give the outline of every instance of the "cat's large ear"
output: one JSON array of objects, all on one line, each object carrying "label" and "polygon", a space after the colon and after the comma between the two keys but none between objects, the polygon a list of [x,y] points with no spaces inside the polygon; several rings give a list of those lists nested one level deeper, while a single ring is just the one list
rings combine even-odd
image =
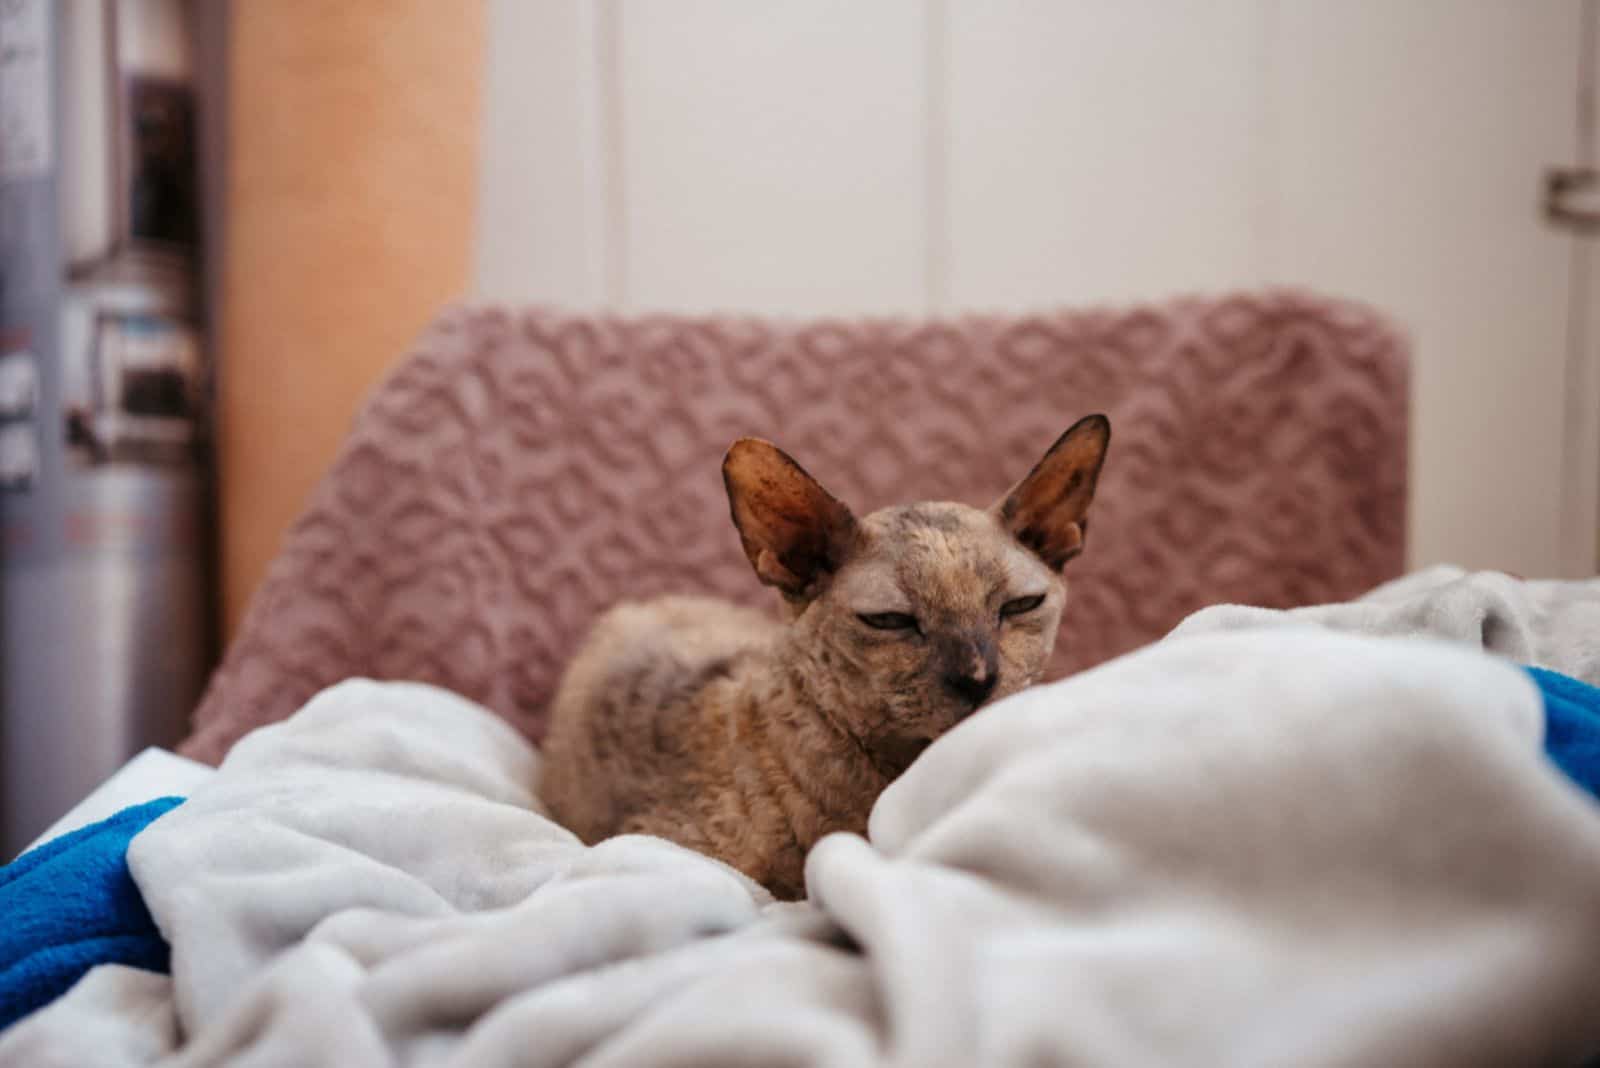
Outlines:
[{"label": "cat's large ear", "polygon": [[1087,516],[1110,439],[1110,423],[1107,417],[1098,413],[1079,420],[1053,444],[1042,459],[992,510],[1003,526],[1019,541],[1057,571],[1082,550],[1087,530]]},{"label": "cat's large ear", "polygon": [[851,512],[784,452],[766,441],[744,437],[731,446],[723,462],[723,475],[733,518],[745,551],[759,579],[792,597],[804,597],[819,579],[839,568],[856,534],[856,522]]}]

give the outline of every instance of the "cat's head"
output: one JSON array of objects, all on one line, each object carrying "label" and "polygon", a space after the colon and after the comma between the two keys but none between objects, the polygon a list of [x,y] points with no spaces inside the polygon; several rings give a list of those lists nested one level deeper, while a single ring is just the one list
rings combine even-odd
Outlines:
[{"label": "cat's head", "polygon": [[1037,681],[1051,655],[1067,592],[1061,568],[1084,548],[1088,512],[1108,445],[1111,425],[1104,415],[1090,415],[1068,429],[1014,488],[986,511],[957,503],[929,502],[886,508],[858,518],[786,454],[766,441],[744,438],[732,445],[722,465],[735,525],[758,578],[781,591],[792,615],[790,651],[802,658],[808,683],[842,724],[892,766],[903,767],[920,748],[979,707]]}]

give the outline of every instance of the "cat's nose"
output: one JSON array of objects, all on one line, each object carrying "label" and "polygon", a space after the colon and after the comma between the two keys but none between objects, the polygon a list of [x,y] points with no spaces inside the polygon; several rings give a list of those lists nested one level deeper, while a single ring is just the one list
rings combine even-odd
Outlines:
[{"label": "cat's nose", "polygon": [[984,703],[994,691],[997,681],[997,673],[985,665],[978,669],[978,673],[965,672],[946,674],[943,681],[948,691],[975,709]]},{"label": "cat's nose", "polygon": [[995,690],[999,673],[998,650],[990,636],[953,633],[941,639],[940,654],[943,686],[947,692],[967,705],[967,713],[974,710],[988,700]]}]

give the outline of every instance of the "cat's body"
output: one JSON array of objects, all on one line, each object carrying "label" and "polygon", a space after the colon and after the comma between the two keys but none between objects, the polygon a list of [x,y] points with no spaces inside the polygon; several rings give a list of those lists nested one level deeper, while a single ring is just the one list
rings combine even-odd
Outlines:
[{"label": "cat's body", "polygon": [[804,855],[816,840],[835,829],[863,832],[875,798],[931,740],[982,705],[1036,681],[1049,659],[1066,594],[1058,569],[1082,547],[1088,508],[1110,431],[1103,417],[1090,417],[1071,429],[1013,492],[989,511],[945,502],[884,509],[858,520],[786,456],[765,442],[737,442],[723,466],[737,528],[758,577],[782,591],[791,617],[787,624],[721,601],[680,596],[618,606],[603,616],[565,673],[553,705],[539,793],[554,816],[589,843],[620,833],[656,834],[723,859],[786,899],[802,896]]},{"label": "cat's body", "polygon": [[602,617],[564,677],[546,750],[543,798],[566,826],[590,843],[617,833],[651,833],[727,860],[783,898],[800,896],[799,874],[806,848],[833,829],[865,830],[865,815],[858,798],[881,791],[888,781],[856,746],[831,726],[791,669],[803,660],[800,650],[786,649],[783,625],[748,609],[708,598],[663,598],[652,602],[620,604]]}]

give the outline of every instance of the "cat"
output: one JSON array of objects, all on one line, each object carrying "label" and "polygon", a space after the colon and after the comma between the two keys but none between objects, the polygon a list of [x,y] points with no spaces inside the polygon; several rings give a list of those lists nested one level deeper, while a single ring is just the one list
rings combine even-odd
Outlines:
[{"label": "cat", "polygon": [[734,525],[756,576],[782,594],[787,623],[727,602],[688,595],[618,605],[602,616],[566,670],[552,703],[539,794],[552,816],[588,843],[625,832],[656,835],[721,859],[785,900],[803,897],[805,852],[826,832],[865,832],[869,810],[882,790],[934,739],[987,703],[1035,683],[1049,662],[1067,592],[1061,568],[1084,548],[1088,514],[1109,442],[1110,422],[1091,414],[1067,429],[1026,477],[987,511],[944,501],[885,508],[858,519],[790,457],[769,442],[746,437],[731,445],[722,467]]}]

